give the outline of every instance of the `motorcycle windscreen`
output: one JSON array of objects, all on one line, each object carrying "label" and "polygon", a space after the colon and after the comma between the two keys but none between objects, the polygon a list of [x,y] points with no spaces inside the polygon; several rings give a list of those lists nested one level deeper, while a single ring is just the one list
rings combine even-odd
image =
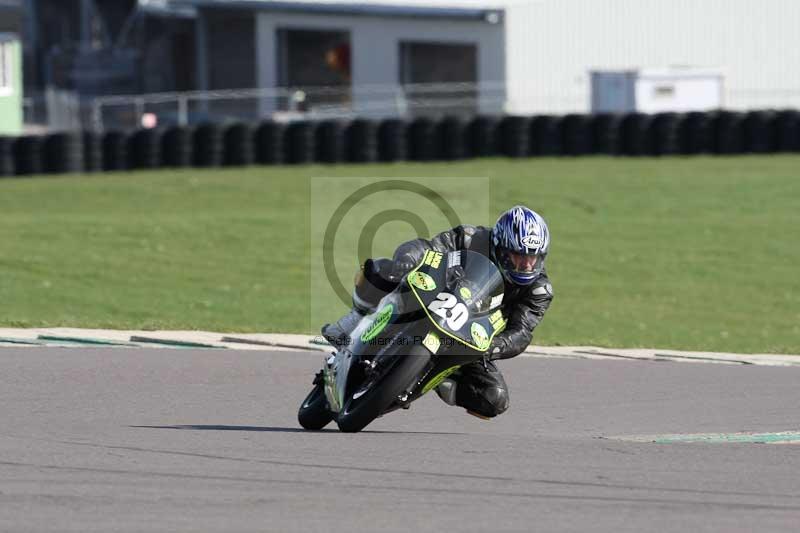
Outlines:
[{"label": "motorcycle windscreen", "polygon": [[466,250],[447,253],[428,251],[420,264],[407,276],[406,281],[427,315],[439,331],[477,351],[487,351],[492,338],[504,328],[506,323],[501,311],[504,287],[503,279],[495,264],[484,255]]}]

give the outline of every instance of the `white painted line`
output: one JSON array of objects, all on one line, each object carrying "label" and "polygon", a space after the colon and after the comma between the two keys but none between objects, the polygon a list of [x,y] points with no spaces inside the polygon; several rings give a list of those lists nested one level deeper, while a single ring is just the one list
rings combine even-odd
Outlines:
[{"label": "white painted line", "polygon": [[[330,351],[331,347],[320,343],[321,337],[301,334],[254,333],[249,334],[196,331],[152,331],[106,330],[71,328],[35,328],[31,329],[9,328],[0,328],[0,337],[36,341],[40,335],[92,338],[100,340],[127,342],[133,336],[206,344],[217,347],[238,350],[268,350],[279,351],[302,350]],[[772,366],[800,366],[800,356],[777,354],[745,354],[702,352],[688,352],[665,349],[614,349],[589,346],[531,346],[520,356],[538,358],[571,358],[614,361],[659,361]],[[158,348],[158,344],[139,344]],[[225,337],[232,338],[234,342],[226,342]],[[53,341],[52,346],[65,346]],[[27,346],[23,345],[8,344],[14,346]]]},{"label": "white painted line", "polygon": [[718,433],[683,434],[637,435],[606,437],[609,439],[632,442],[643,443],[669,444],[686,443],[709,443],[718,444],[723,443],[727,444],[746,443],[771,444],[800,444],[800,431],[782,431],[780,432],[752,432]]}]

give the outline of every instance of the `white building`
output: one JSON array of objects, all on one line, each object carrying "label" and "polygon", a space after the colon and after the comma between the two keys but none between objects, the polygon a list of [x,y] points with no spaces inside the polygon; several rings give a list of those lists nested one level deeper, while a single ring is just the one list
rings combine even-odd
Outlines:
[{"label": "white building", "polygon": [[733,109],[800,107],[800,0],[460,0],[315,0],[289,1],[267,0],[172,0],[198,9],[198,83],[201,89],[229,89],[249,87],[326,86],[329,91],[315,103],[354,105],[355,109],[383,111],[388,99],[403,107],[402,87],[411,85],[465,82],[461,90],[443,97],[435,85],[420,87],[410,99],[453,107],[477,97],[476,112],[545,113],[587,112],[591,109],[593,72],[666,72],[659,83],[641,86],[639,98],[668,99],[684,93],[678,85],[693,72],[714,72],[721,106]]}]

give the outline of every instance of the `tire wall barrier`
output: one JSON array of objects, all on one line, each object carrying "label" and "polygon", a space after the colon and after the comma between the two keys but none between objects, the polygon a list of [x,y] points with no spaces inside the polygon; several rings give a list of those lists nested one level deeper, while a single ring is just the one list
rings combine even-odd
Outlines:
[{"label": "tire wall barrier", "polygon": [[84,170],[84,159],[83,136],[79,133],[55,133],[44,137],[43,145],[44,149],[44,162],[43,160],[44,171],[48,173],[67,173],[80,172]]},{"label": "tire wall barrier", "polygon": [[510,157],[515,158],[525,157],[531,154],[530,145],[530,118],[521,116],[507,116],[500,121],[499,128],[499,150],[500,154]]},{"label": "tire wall barrier", "polygon": [[14,149],[15,139],[12,137],[8,137],[0,136],[0,178],[12,176],[15,174],[15,154]]},{"label": "tire wall barrier", "polygon": [[41,174],[44,170],[43,146],[44,137],[34,136],[24,136],[16,139],[14,146],[14,152],[15,172],[18,175],[35,174]]},{"label": "tire wall barrier", "polygon": [[800,111],[791,110],[777,112],[773,117],[772,122],[772,129],[775,135],[775,150],[778,152],[800,152]]},{"label": "tire wall barrier", "polygon": [[118,171],[127,169],[128,155],[128,135],[121,132],[108,132],[102,137],[103,161],[103,171]]},{"label": "tire wall barrier", "polygon": [[725,111],[720,111],[715,114],[711,120],[712,124],[713,148],[714,153],[726,155],[731,154],[743,153],[745,145],[744,136],[744,122],[742,114],[737,112]]},{"label": "tire wall barrier", "polygon": [[348,126],[346,135],[348,150],[348,161],[358,163],[366,163],[373,162],[378,160],[378,129],[376,123],[373,121],[361,119],[357,119]]},{"label": "tire wall barrier", "polygon": [[437,143],[441,149],[441,158],[450,161],[464,159],[468,152],[466,138],[466,126],[462,119],[458,117],[446,117],[437,125],[438,129],[438,136]]},{"label": "tire wall barrier", "polygon": [[441,138],[437,134],[437,124],[433,119],[425,117],[421,117],[413,120],[410,124],[407,130],[407,136],[408,156],[409,160],[423,162],[439,159],[442,154],[441,145]]},{"label": "tire wall barrier", "polygon": [[405,121],[396,119],[390,119],[382,122],[378,128],[378,156],[380,161],[387,162],[393,162],[406,160],[408,155],[407,134],[408,125]]},{"label": "tire wall barrier", "polygon": [[168,129],[163,133],[161,147],[161,156],[162,166],[169,168],[182,168],[191,166],[193,161],[193,132],[190,128],[176,126]]},{"label": "tire wall barrier", "polygon": [[219,167],[223,161],[223,152],[224,146],[223,129],[221,125],[210,123],[206,123],[197,127],[194,132],[192,145],[193,151],[193,165],[196,167]]},{"label": "tire wall barrier", "polygon": [[539,156],[554,156],[562,154],[562,134],[561,127],[562,125],[560,117],[545,115],[541,115],[532,117],[530,123],[529,132],[529,151],[530,155]]},{"label": "tire wall barrier", "polygon": [[479,116],[472,119],[468,124],[465,131],[466,137],[466,148],[468,157],[486,157],[498,155],[499,146],[498,137],[498,133],[499,119],[491,116]]},{"label": "tire wall barrier", "polygon": [[247,166],[252,165],[255,161],[254,132],[253,127],[248,124],[242,123],[239,123],[228,126],[224,131],[224,153],[223,162],[225,166]]},{"label": "tire wall barrier", "polygon": [[285,128],[283,124],[271,121],[265,121],[258,125],[255,131],[254,140],[255,159],[256,163],[263,165],[269,165],[280,164],[284,162],[284,148]]},{"label": "tire wall barrier", "polygon": [[137,131],[131,135],[128,141],[128,155],[129,159],[128,168],[133,169],[153,169],[161,167],[161,131],[153,129],[146,129]]},{"label": "tire wall barrier", "polygon": [[622,115],[603,113],[591,116],[589,125],[592,145],[592,153],[598,154],[617,155],[621,153],[621,145],[620,147]]},{"label": "tire wall barrier", "polygon": [[82,133],[83,147],[83,156],[84,166],[83,170],[86,172],[95,172],[102,171],[103,167],[103,151],[102,136],[94,132],[86,131]]},{"label": "tire wall barrier", "polygon": [[722,110],[714,112],[597,114],[540,115],[532,116],[417,117],[410,121],[395,119],[372,120],[368,119],[282,122],[268,120],[258,123],[201,124],[195,128],[174,126],[166,129],[145,129],[132,132],[79,132],[57,133],[41,136],[0,137],[0,177],[46,173],[54,174],[142,169],[324,163],[328,164],[415,161],[454,161],[469,158],[503,156],[511,158],[590,155],[655,156],[715,154],[725,155],[740,154],[800,153],[800,110],[780,110],[739,112]]},{"label": "tire wall barrier", "polygon": [[313,123],[304,121],[289,124],[285,131],[284,142],[284,161],[291,164],[305,164],[314,162],[316,153],[316,128]]},{"label": "tire wall barrier", "polygon": [[688,155],[692,155],[712,153],[714,148],[711,117],[707,113],[697,112],[692,112],[685,115],[680,124],[678,133],[680,153]]},{"label": "tire wall barrier", "polygon": [[315,160],[322,163],[340,163],[348,160],[348,149],[346,135],[346,130],[347,126],[344,122],[336,120],[320,122],[316,127],[314,145],[316,152]]}]

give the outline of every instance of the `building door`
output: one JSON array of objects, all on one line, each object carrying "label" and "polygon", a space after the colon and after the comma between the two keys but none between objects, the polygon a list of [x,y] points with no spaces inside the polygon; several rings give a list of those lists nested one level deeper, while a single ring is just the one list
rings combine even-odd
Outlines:
[{"label": "building door", "polygon": [[414,114],[429,114],[433,113],[452,114],[471,114],[477,111],[477,45],[411,41],[400,42],[400,69],[399,78],[404,87],[410,111]]}]

